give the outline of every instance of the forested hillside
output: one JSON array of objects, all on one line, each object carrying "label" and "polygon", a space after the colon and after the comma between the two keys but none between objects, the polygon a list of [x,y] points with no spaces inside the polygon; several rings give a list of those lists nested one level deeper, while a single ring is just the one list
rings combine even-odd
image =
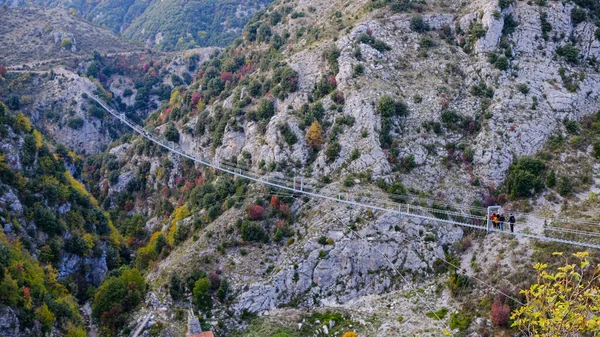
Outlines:
[{"label": "forested hillside", "polygon": [[[403,336],[408,335],[505,336],[518,334],[519,316],[536,315],[538,302],[520,292],[540,281],[530,265],[540,270],[573,260],[558,258],[553,251],[573,252],[581,248],[532,238],[575,239],[582,234],[597,245],[600,181],[600,8],[595,1],[448,0],[443,2],[396,0],[279,0],[256,12],[239,33],[229,24],[242,25],[243,11],[260,9],[262,2],[199,1],[125,2],[124,7],[111,2],[48,2],[49,6],[74,6],[74,14],[120,22],[111,28],[165,50],[221,42],[238,35],[224,50],[214,48],[178,53],[148,52],[107,55],[99,51],[44,72],[11,72],[0,67],[0,95],[4,127],[0,129],[0,200],[3,204],[0,265],[8,266],[0,284],[18,297],[0,297],[11,310],[4,315],[24,328],[80,335],[81,318],[54,305],[72,294],[72,303],[91,303],[91,317],[103,337],[127,335],[150,312],[148,336],[184,336],[188,308],[199,314],[202,327],[218,336],[296,337],[313,336]],[[45,288],[58,289],[45,297],[31,291],[32,307],[26,306],[26,292],[35,282],[20,278],[19,264],[30,255],[36,270],[46,270]],[[157,145],[146,137],[162,138],[171,147],[224,168],[295,188],[284,190],[209,168]],[[516,215],[515,229],[486,228],[486,207],[496,205]],[[562,324],[562,336],[576,330],[597,334],[595,311],[578,307],[587,326]],[[123,123],[100,107],[90,93],[144,129],[142,135],[129,133]],[[574,269],[588,276],[597,274],[583,262]],[[339,201],[385,204],[386,210]],[[333,196],[329,200],[300,192],[309,191]],[[22,333],[13,329],[0,334],[15,337]],[[598,264],[598,252],[592,251],[590,263]],[[43,128],[33,129],[26,115]]]},{"label": "forested hillside", "polygon": [[71,14],[80,16],[94,23],[105,27],[118,34],[122,33],[124,37],[142,42],[149,47],[155,46],[160,50],[168,51],[210,46],[226,46],[239,36],[242,29],[255,12],[271,2],[271,0],[240,1],[232,0],[196,0],[192,1],[172,0],[159,1],[143,0],[74,1],[52,0],[16,1],[0,0],[0,4],[5,4],[9,6],[26,6],[33,5],[68,10]]},{"label": "forested hillside", "polygon": [[[114,270],[127,263],[130,257],[123,238],[107,214],[100,209],[96,200],[77,179],[81,179],[83,159],[63,146],[49,144],[23,114],[9,111],[4,104],[0,103],[0,206],[0,220],[3,229],[0,236],[0,320],[9,324],[0,324],[0,335],[13,336],[37,336],[45,334],[62,332],[63,336],[86,336],[79,310],[81,304],[96,297],[95,307],[104,300],[102,294],[95,296],[95,290],[108,275],[119,275],[126,272],[138,275],[140,293],[145,289],[138,271]],[[131,305],[126,310],[132,309],[141,300],[139,295],[127,305],[119,302],[119,306]],[[113,310],[110,317],[119,317],[113,301],[112,305],[103,311]]]}]

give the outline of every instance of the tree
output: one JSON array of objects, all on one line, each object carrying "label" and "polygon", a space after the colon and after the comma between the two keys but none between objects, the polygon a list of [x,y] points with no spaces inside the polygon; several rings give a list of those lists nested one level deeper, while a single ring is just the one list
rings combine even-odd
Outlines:
[{"label": "tree", "polygon": [[586,11],[583,9],[578,7],[574,7],[571,12],[571,18],[573,22],[574,25],[576,25],[586,20]]},{"label": "tree", "polygon": [[193,292],[194,300],[198,308],[205,310],[209,310],[212,305],[211,295],[210,297],[211,282],[207,276],[196,281],[194,285]]},{"label": "tree", "polygon": [[35,310],[35,315],[37,320],[41,323],[44,330],[46,331],[50,331],[50,330],[56,319],[56,318],[53,313],[49,310],[48,306],[44,303],[42,306]]},{"label": "tree", "polygon": [[1,65],[0,66],[0,77],[4,78],[5,76],[6,78],[7,71],[6,67],[5,67]]},{"label": "tree", "polygon": [[174,125],[173,123],[169,123],[164,133],[165,137],[168,141],[179,142],[179,137],[180,137],[179,133],[177,129]]},{"label": "tree", "polygon": [[264,207],[263,207],[259,205],[252,205],[248,207],[247,211],[250,218],[250,219],[254,221],[261,220],[263,216],[264,212]]},{"label": "tree", "polygon": [[[566,256],[564,266],[558,268],[557,272],[549,272],[547,264],[537,263],[533,266],[537,273],[537,283],[532,285],[528,288],[520,291],[526,297],[525,305],[513,311],[510,318],[515,321],[511,327],[517,327],[531,336],[576,336],[582,333],[590,333],[594,336],[600,332],[600,315],[598,315],[598,307],[600,303],[600,265],[593,267],[587,257],[589,253],[585,252],[573,253],[579,264],[570,264]],[[563,256],[563,253],[553,253],[554,256]]]},{"label": "tree", "polygon": [[306,135],[306,139],[309,145],[310,146],[314,149],[319,149],[323,143],[324,141],[323,136],[323,132],[321,126],[318,121],[314,121],[311,125]]},{"label": "tree", "polygon": [[2,242],[0,242],[0,281],[4,280],[5,268],[7,268],[8,267],[11,256],[11,254],[9,248]]}]

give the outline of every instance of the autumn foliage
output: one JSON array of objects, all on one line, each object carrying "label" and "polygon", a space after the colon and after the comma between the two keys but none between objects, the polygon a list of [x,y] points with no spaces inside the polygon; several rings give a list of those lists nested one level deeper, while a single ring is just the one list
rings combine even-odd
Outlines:
[{"label": "autumn foliage", "polygon": [[321,146],[324,142],[323,136],[323,132],[321,126],[318,122],[319,121],[314,121],[311,125],[306,135],[306,138],[307,142],[312,148],[317,149],[321,147]]},{"label": "autumn foliage", "polygon": [[491,313],[491,319],[494,325],[499,326],[505,326],[508,322],[510,315],[510,307],[505,303],[501,301],[495,301],[492,306]]},{"label": "autumn foliage", "polygon": [[248,207],[247,211],[250,218],[250,219],[254,221],[261,220],[263,216],[264,212],[264,207],[263,207],[259,205],[252,205]]}]

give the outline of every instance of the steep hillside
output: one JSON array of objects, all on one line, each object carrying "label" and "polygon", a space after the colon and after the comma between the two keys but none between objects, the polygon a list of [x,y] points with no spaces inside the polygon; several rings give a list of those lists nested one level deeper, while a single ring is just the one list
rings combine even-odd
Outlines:
[{"label": "steep hillside", "polygon": [[[142,272],[150,289],[145,310],[126,317],[135,305],[119,306],[117,289],[127,288],[128,272],[106,280],[94,300],[94,315],[108,337],[132,330],[139,315],[155,314],[149,334],[167,336],[184,334],[186,309],[191,307],[200,312],[203,328],[234,336],[308,336],[340,335],[352,329],[362,335],[389,336],[420,335],[511,335],[507,315],[525,300],[517,294],[535,281],[531,262],[557,263],[553,250],[571,252],[577,248],[533,240],[522,235],[549,231],[547,221],[566,215],[584,217],[597,224],[595,212],[600,141],[599,6],[593,1],[578,0],[574,2],[489,0],[426,2],[388,0],[368,1],[281,0],[260,11],[248,22],[241,36],[223,51],[173,56],[136,54],[124,59],[97,54],[71,69],[19,81],[21,74],[8,74],[1,97],[16,116],[26,85],[49,83],[51,89],[70,88],[59,110],[64,113],[72,102],[76,116],[60,115],[53,125],[66,125],[72,129],[90,124],[109,130],[114,119],[79,92],[84,86],[144,127],[147,134],[159,137],[190,154],[224,166],[233,165],[275,182],[302,177],[314,187],[343,199],[409,200],[431,217],[425,220],[357,207],[274,189],[212,170],[172,153],[140,136],[125,134],[103,151],[96,147],[85,161],[82,178],[124,238],[123,251],[135,252],[129,264]],[[486,205],[500,204],[517,215],[517,236],[448,225],[444,220],[469,216],[475,226],[482,223]],[[66,131],[52,134],[56,139],[75,139]],[[573,233],[563,232],[558,235],[569,239]]]},{"label": "steep hillside", "polygon": [[[115,100],[115,106],[133,120],[141,123],[149,114],[160,106],[162,101],[168,101],[173,86],[192,82],[191,73],[204,61],[217,51],[213,48],[192,50],[182,53],[157,53],[123,52],[107,55],[96,52],[82,55],[80,59],[65,61],[66,65],[54,61],[41,67],[43,69],[55,67],[48,71],[28,70],[9,71],[4,79],[0,77],[0,99],[8,103],[9,109],[26,113],[37,127],[54,140],[70,147],[80,154],[93,154],[103,151],[110,142],[120,137],[125,129],[119,124],[114,122],[103,110],[87,97],[86,92],[95,92],[104,97],[110,97]],[[76,73],[82,73],[83,77]]]},{"label": "steep hillside", "polygon": [[[304,176],[319,179],[327,188],[349,194],[406,193],[440,200],[433,208],[446,208],[444,202],[481,206],[498,202],[514,210],[530,208],[520,199],[546,187],[548,156],[529,165],[518,158],[537,154],[548,141],[570,132],[571,126],[600,110],[600,98],[598,9],[595,3],[540,3],[481,1],[437,4],[373,1],[297,1],[276,3],[250,21],[242,36],[218,57],[204,64],[189,87],[175,87],[169,103],[150,116],[148,130],[179,144],[188,153],[217,160],[235,162],[272,177]],[[351,320],[367,321],[361,331],[382,335],[420,334],[430,328],[440,334],[451,318],[424,320],[423,303],[452,310],[461,308],[460,291],[468,291],[475,298],[485,298],[486,303],[467,305],[464,330],[494,332],[503,328],[484,328],[496,292],[483,285],[469,286],[470,276],[516,291],[532,281],[525,270],[528,259],[545,259],[539,252],[559,247],[503,237],[482,240],[473,234],[439,224],[375,214],[306,199],[289,199],[293,216],[277,227],[277,207],[262,199],[243,203],[237,212],[229,202],[199,201],[211,191],[172,172],[161,194],[200,213],[199,234],[171,252],[147,275],[163,302],[150,302],[156,308],[172,306],[171,298],[181,291],[191,295],[191,283],[180,287],[175,275],[193,275],[193,270],[220,270],[229,280],[233,295],[220,300],[207,323],[225,319],[225,328],[239,325],[238,317],[249,317],[248,313],[286,315],[285,307],[344,309]],[[466,250],[475,261],[466,270],[443,265]],[[508,253],[489,254],[478,260],[476,252],[508,244],[521,248]],[[397,275],[410,272],[420,285],[421,298],[411,296],[414,285]],[[160,163],[178,172],[171,158],[149,160],[157,176]],[[156,210],[157,206],[139,199],[131,203],[140,211]],[[130,162],[136,155],[131,149],[121,154],[120,163]],[[135,169],[127,164],[121,167],[120,180]],[[565,170],[559,173],[574,182],[576,172]],[[251,228],[261,228],[264,234],[245,236]],[[369,315],[388,318],[368,323]],[[311,322],[311,317],[296,317],[295,322]],[[255,216],[260,206],[268,216]],[[413,299],[407,310],[402,298]],[[436,274],[450,272],[449,281]],[[177,291],[167,295],[166,286]],[[360,239],[365,236],[374,249]]]},{"label": "steep hillside", "polygon": [[0,51],[0,64],[4,66],[15,66],[25,64],[33,64],[37,61],[46,60],[61,60],[70,65],[78,58],[89,55],[95,50],[100,50],[104,53],[122,53],[140,49],[129,43],[125,43],[109,31],[88,23],[64,10],[54,9],[28,8],[4,8],[0,9],[0,19],[3,23],[0,28],[0,38],[2,42],[2,47]]},{"label": "steep hillside", "polygon": [[[578,140],[583,157],[589,157],[598,140],[596,112],[600,109],[598,6],[593,2],[451,1],[436,3],[393,1],[298,1],[279,1],[259,13],[247,24],[242,37],[198,69],[193,84],[174,87],[169,102],[150,115],[145,127],[149,133],[164,137],[192,155],[218,162],[231,162],[275,180],[301,176],[319,181],[325,190],[340,191],[343,195],[388,198],[383,192],[417,196],[415,203],[452,211],[457,204],[483,206],[499,203],[514,211],[532,210],[527,198],[545,190],[545,195],[554,194],[551,175],[560,181],[578,182],[578,187],[563,193],[563,204],[581,202],[578,196],[592,187],[590,163],[575,169],[560,168],[555,158],[539,151],[579,129],[590,140]],[[104,207],[120,214],[142,213],[149,239],[141,240],[135,264],[145,271],[154,293],[146,300],[149,307],[160,313],[158,329],[182,333],[182,316],[164,308],[188,308],[190,299],[206,315],[203,325],[224,334],[247,328],[241,335],[269,336],[279,333],[295,336],[320,335],[352,329],[368,335],[442,334],[447,327],[464,336],[471,332],[493,335],[510,332],[488,319],[499,289],[506,289],[499,305],[517,307],[511,298],[535,279],[528,267],[531,261],[551,261],[551,251],[570,248],[507,235],[487,236],[434,221],[423,221],[359,209],[283,193],[218,174],[158,149],[145,139],[124,139],[101,157],[94,158],[89,172]],[[534,215],[519,214],[519,223],[531,225],[521,231],[544,230],[544,220]],[[481,207],[468,211],[483,217]],[[254,314],[268,317],[253,320]]]},{"label": "steep hillside", "polygon": [[0,4],[7,4],[12,7],[17,6],[34,5],[69,10],[74,14],[85,18],[96,24],[107,28],[116,33],[122,33],[125,37],[134,39],[144,43],[149,47],[156,45],[159,50],[181,50],[198,47],[213,46],[226,46],[240,34],[242,29],[255,12],[271,2],[271,0],[247,1],[220,0],[216,1],[199,0],[193,1],[170,0],[166,1],[134,0],[122,1],[118,0],[100,1],[65,1],[61,0],[41,1],[2,0]]},{"label": "steep hillside", "polygon": [[12,115],[0,102],[0,228],[0,323],[0,334],[7,337],[52,335],[61,336],[85,336],[84,322],[79,312],[79,305],[94,297],[94,289],[99,286],[110,271],[127,262],[128,254],[122,249],[123,239],[109,218],[98,207],[97,202],[79,181],[82,170],[82,158],[61,145],[53,146],[46,141],[39,131],[32,128],[29,120],[22,114]]}]

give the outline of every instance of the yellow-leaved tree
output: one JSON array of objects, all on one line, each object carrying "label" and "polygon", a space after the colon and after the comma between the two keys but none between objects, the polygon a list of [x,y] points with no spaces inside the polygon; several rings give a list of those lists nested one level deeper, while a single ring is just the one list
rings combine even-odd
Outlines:
[{"label": "yellow-leaved tree", "polygon": [[321,148],[319,147],[324,143],[323,137],[323,132],[321,126],[318,121],[314,121],[309,128],[309,129],[306,135],[307,144],[315,149]]},{"label": "yellow-leaved tree", "polygon": [[[537,283],[520,292],[526,296],[526,304],[512,312],[511,318],[513,322],[512,327],[518,327],[525,336],[580,336],[582,332],[597,336],[600,332],[600,266],[592,266],[588,258],[588,252],[581,252],[573,254],[578,260],[578,264],[569,264],[565,256],[565,265],[554,272],[549,272],[547,264],[538,263],[533,266],[538,275]],[[563,253],[552,253],[557,256],[563,256]]]}]

